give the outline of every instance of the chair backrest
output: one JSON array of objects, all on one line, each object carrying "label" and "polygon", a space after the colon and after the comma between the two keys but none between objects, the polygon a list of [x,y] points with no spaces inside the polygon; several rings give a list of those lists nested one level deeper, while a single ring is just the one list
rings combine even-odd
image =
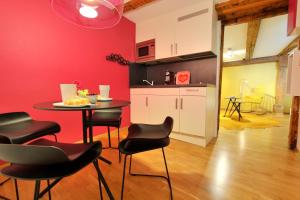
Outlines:
[{"label": "chair backrest", "polygon": [[56,164],[67,162],[70,161],[67,156],[62,149],[56,147],[50,146],[25,145],[15,144],[7,144],[7,143],[3,137],[3,141],[0,136],[0,141],[5,142],[1,144],[0,145],[0,160],[15,164],[43,165]]},{"label": "chair backrest", "polygon": [[163,127],[165,128],[167,135],[168,136],[169,136],[173,129],[173,125],[174,121],[172,117],[168,116],[167,116],[163,123]]},{"label": "chair backrest", "polygon": [[0,114],[0,127],[3,126],[11,124],[18,123],[24,121],[32,120],[32,118],[25,112],[11,112],[9,113],[4,113]]}]

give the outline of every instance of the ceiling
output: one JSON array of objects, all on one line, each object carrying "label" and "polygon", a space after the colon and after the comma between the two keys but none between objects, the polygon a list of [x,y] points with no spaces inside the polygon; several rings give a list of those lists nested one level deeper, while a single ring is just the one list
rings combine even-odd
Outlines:
[{"label": "ceiling", "polygon": [[[274,17],[262,19],[255,47],[254,49],[253,58],[257,58],[277,55],[291,42],[297,37],[295,36],[287,37],[287,15],[282,15]],[[245,58],[245,54],[247,35],[247,31],[248,25],[246,23],[235,25],[225,26],[224,41],[224,61],[232,61],[241,60]],[[229,53],[227,52],[229,48]]]},{"label": "ceiling", "polygon": [[179,9],[183,7],[195,4],[202,0],[157,0],[153,2],[152,2],[141,7],[135,10],[130,11],[125,13],[124,16],[136,23],[144,21],[152,18],[158,15],[161,15],[167,12],[174,10]]}]

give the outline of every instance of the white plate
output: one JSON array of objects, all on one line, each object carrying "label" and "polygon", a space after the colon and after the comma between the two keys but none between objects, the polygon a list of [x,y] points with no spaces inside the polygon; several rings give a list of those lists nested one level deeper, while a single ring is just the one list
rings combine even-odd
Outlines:
[{"label": "white plate", "polygon": [[79,107],[83,107],[90,106],[90,104],[80,105],[66,105],[62,102],[59,102],[51,104],[56,107],[70,107],[74,108]]},{"label": "white plate", "polygon": [[112,98],[108,97],[110,98],[105,98],[98,95],[97,98],[98,101],[112,101]]}]

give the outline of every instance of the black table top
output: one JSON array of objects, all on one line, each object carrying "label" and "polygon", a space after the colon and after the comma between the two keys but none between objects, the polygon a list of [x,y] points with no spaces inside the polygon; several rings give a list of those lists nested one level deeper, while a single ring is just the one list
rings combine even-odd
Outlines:
[{"label": "black table top", "polygon": [[121,100],[114,100],[110,101],[100,102],[99,101],[95,104],[82,107],[61,107],[53,106],[53,103],[59,102],[60,101],[55,101],[43,102],[35,104],[34,105],[33,107],[36,109],[42,110],[61,111],[74,111],[93,110],[99,110],[106,109],[119,108],[124,107],[129,105],[130,103],[129,101]]}]

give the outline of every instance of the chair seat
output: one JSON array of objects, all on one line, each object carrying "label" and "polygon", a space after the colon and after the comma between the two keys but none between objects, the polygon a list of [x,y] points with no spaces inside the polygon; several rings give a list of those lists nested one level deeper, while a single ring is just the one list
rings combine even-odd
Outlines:
[{"label": "chair seat", "polygon": [[126,140],[126,139],[120,142],[119,147],[120,152],[121,152],[124,154],[129,155],[142,152],[156,149],[165,147],[169,145],[170,141],[169,137],[164,139],[144,139],[130,140]]},{"label": "chair seat", "polygon": [[104,126],[108,126],[119,127],[121,122],[120,112],[95,112],[92,117],[93,125]]},{"label": "chair seat", "polygon": [[8,137],[11,141],[11,143],[16,144],[22,144],[34,139],[59,132],[60,131],[60,127],[57,123],[53,122],[44,121],[26,120],[27,121],[22,121],[15,123],[8,124],[3,126],[0,126],[0,135]]},{"label": "chair seat", "polygon": [[168,136],[166,136],[166,127],[162,125],[156,125],[138,124],[134,124],[130,126],[127,138],[120,142],[119,148],[121,152],[128,155],[129,154],[139,153],[140,152],[147,151],[168,146],[170,142],[170,140]]},{"label": "chair seat", "polygon": [[94,143],[90,144],[75,144],[57,143],[49,140],[43,139],[38,139],[28,144],[28,145],[47,146],[51,146],[56,147],[63,150],[70,161],[64,163],[49,165],[29,165],[13,164],[5,168],[1,171],[4,175],[15,178],[20,179],[31,179],[40,180],[53,179],[68,176],[73,174],[90,163],[94,160],[100,155],[101,151],[101,143],[99,142]]}]

